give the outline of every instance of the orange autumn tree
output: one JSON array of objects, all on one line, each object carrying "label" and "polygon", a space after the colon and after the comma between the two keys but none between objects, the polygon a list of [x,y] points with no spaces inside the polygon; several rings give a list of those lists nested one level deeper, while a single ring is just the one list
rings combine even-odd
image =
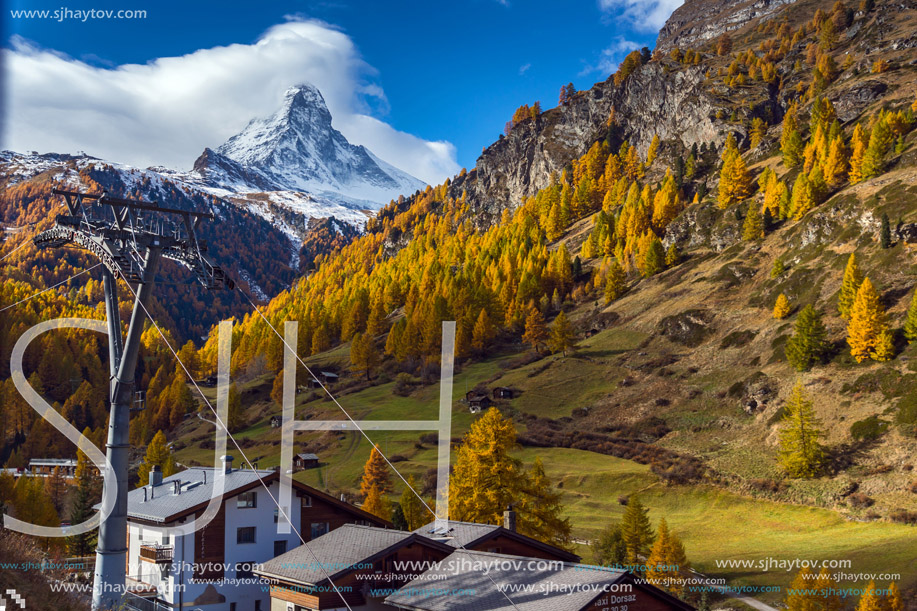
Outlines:
[{"label": "orange autumn tree", "polygon": [[451,519],[488,524],[501,524],[506,507],[513,506],[518,513],[517,529],[521,533],[553,545],[566,548],[570,545],[571,526],[568,518],[562,518],[561,494],[549,481],[540,460],[536,459],[531,469],[526,469],[520,460],[510,455],[516,446],[516,431],[512,420],[503,417],[498,409],[492,408],[472,424],[458,451],[449,485],[449,513]]},{"label": "orange autumn tree", "polygon": [[390,521],[392,517],[391,503],[380,491],[379,486],[373,483],[367,492],[362,507],[364,511],[381,518]]},{"label": "orange autumn tree", "polygon": [[859,363],[868,358],[878,361],[887,361],[894,357],[893,339],[886,318],[885,310],[880,301],[880,296],[867,276],[863,281],[859,288],[851,310],[850,321],[848,325],[848,343],[851,349],[851,354]]},{"label": "orange autumn tree", "polygon": [[360,492],[367,499],[371,490],[375,486],[380,494],[384,495],[392,491],[391,475],[389,469],[388,464],[377,446],[373,445],[370,455],[364,467],[364,471],[360,486]]},{"label": "orange autumn tree", "polygon": [[730,134],[727,138],[722,156],[723,165],[721,170],[717,205],[723,209],[748,197],[751,179],[750,174],[737,146],[734,135]]}]

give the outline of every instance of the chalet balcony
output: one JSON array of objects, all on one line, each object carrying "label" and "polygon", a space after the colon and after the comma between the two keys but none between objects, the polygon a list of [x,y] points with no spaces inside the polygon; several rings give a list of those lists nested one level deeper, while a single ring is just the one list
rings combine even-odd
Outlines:
[{"label": "chalet balcony", "polygon": [[169,605],[165,604],[154,598],[146,598],[131,593],[127,593],[123,601],[123,607],[128,610],[133,611],[172,611],[173,608]]},{"label": "chalet balcony", "polygon": [[171,564],[173,560],[173,546],[169,545],[147,544],[141,544],[140,549],[140,558],[142,561],[160,564]]}]

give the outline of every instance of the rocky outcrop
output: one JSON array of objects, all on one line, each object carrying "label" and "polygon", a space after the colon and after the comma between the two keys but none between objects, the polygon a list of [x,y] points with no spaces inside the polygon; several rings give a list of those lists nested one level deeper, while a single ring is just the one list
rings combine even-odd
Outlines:
[{"label": "rocky outcrop", "polygon": [[535,118],[518,123],[506,136],[502,136],[482,153],[475,166],[467,175],[456,178],[451,187],[453,194],[458,197],[465,191],[476,218],[498,218],[503,209],[520,205],[524,198],[549,185],[553,174],[559,175],[571,160],[583,154],[591,143],[606,129],[605,125],[614,104],[613,95],[614,85],[610,80],[595,85],[592,89],[577,94],[567,105],[549,110]]},{"label": "rocky outcrop", "polygon": [[[715,142],[719,147],[726,138],[727,130],[714,116],[719,105],[717,98],[705,88],[703,67],[686,67],[665,62],[651,62],[637,70],[618,88],[611,78],[595,85],[592,89],[579,93],[566,105],[549,110],[535,118],[520,122],[512,130],[484,151],[473,170],[455,179],[451,186],[452,196],[459,197],[465,192],[476,222],[482,225],[494,222],[505,208],[516,208],[527,197],[550,184],[552,175],[559,175],[573,159],[582,155],[596,140],[608,138],[614,147],[626,139],[644,154],[656,133],[664,141],[673,141],[688,149],[695,144]],[[613,108],[616,124],[608,125]]]},{"label": "rocky outcrop", "polygon": [[273,184],[258,173],[251,171],[235,161],[224,156],[208,147],[194,162],[193,171],[199,175],[209,184],[230,185],[241,184],[254,186],[264,191],[274,190]]},{"label": "rocky outcrop", "polygon": [[859,116],[870,104],[887,91],[888,87],[884,82],[877,80],[870,80],[865,82],[858,83],[847,89],[833,102],[838,118],[842,121],[847,122]]},{"label": "rocky outcrop", "polygon": [[658,325],[658,333],[673,342],[690,347],[696,347],[705,341],[712,332],[711,324],[715,316],[707,309],[693,309],[681,313],[663,318]]},{"label": "rocky outcrop", "polygon": [[656,49],[666,53],[676,47],[684,49],[698,47],[717,38],[725,33],[740,29],[752,21],[769,17],[794,0],[753,0],[742,2],[731,0],[688,0],[674,12],[660,31],[657,40]]}]

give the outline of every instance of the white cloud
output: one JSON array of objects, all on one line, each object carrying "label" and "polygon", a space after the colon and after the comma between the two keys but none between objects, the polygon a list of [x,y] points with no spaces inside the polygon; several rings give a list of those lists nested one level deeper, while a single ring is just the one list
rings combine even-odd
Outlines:
[{"label": "white cloud", "polygon": [[641,48],[640,44],[626,39],[618,35],[609,46],[602,50],[598,57],[593,63],[586,66],[580,73],[581,76],[597,72],[606,77],[616,71],[620,63],[628,53]]},{"label": "white cloud", "polygon": [[527,63],[519,67],[519,74],[520,76],[525,74],[531,67],[531,63]]},{"label": "white cloud", "polygon": [[658,31],[664,24],[673,11],[681,5],[684,0],[598,0],[599,8],[606,13],[623,16],[640,29],[647,31]]},{"label": "white cloud", "polygon": [[319,87],[334,118],[333,124],[352,142],[365,145],[381,158],[433,185],[458,171],[454,146],[447,142],[429,142],[398,130],[370,115],[371,109],[384,113],[389,106],[383,89],[371,80],[376,71],[361,58],[353,41],[341,31],[323,22],[291,20],[268,29],[254,44],[237,44],[200,50],[183,56],[160,58],[143,65],[123,65],[112,68],[97,67],[49,50],[39,49],[20,39],[13,40],[12,48],[3,51],[7,72],[7,127],[2,148],[23,151],[86,152],[95,156],[143,167],[156,164],[186,170],[206,146],[214,148],[242,129],[252,117],[269,115],[278,108],[286,87],[308,81]]}]

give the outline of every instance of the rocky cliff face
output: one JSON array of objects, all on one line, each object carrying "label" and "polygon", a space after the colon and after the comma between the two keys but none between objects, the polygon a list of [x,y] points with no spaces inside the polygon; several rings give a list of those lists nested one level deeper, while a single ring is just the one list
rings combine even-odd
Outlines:
[{"label": "rocky cliff face", "polygon": [[[597,140],[608,137],[614,146],[626,139],[644,154],[654,135],[658,134],[661,140],[688,148],[697,143],[722,143],[729,131],[743,131],[734,125],[729,129],[714,117],[721,104],[715,95],[704,87],[704,68],[696,66],[675,70],[664,64],[654,62],[642,66],[618,88],[610,78],[587,91],[580,92],[566,105],[549,110],[535,118],[518,123],[510,132],[485,150],[472,171],[454,181],[452,191],[457,198],[465,190],[476,218],[483,224],[497,219],[504,208],[515,208],[527,197],[550,184],[552,174],[559,174],[571,160],[581,155]],[[615,124],[608,125],[613,109]]]},{"label": "rocky cliff face", "polygon": [[748,1],[722,0],[689,0],[684,4],[676,9],[661,30],[657,39],[656,49],[667,53],[673,48],[696,48],[717,38],[723,34],[737,30],[753,21],[767,18],[779,12],[781,8],[797,0],[752,0]]}]

